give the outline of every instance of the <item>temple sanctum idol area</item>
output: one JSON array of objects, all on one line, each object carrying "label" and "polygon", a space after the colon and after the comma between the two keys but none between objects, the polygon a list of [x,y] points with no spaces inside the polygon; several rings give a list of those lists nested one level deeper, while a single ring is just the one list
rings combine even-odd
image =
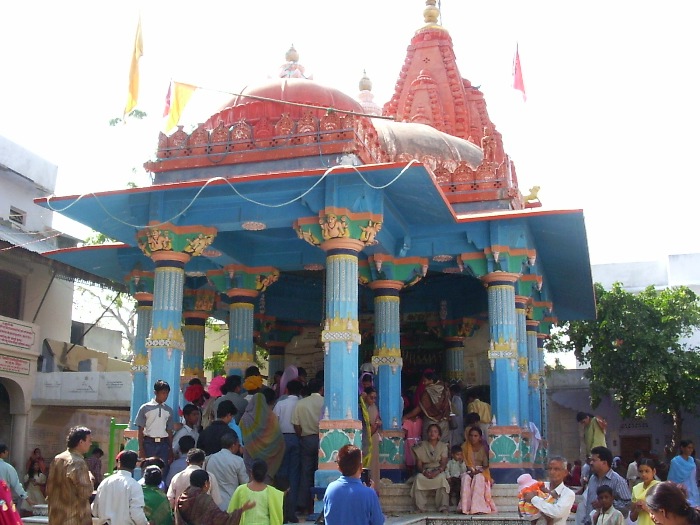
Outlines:
[{"label": "temple sanctum idol area", "polygon": [[[481,388],[481,399],[491,403],[492,420],[487,422],[491,472],[497,483],[513,483],[522,472],[542,475],[547,430],[543,409],[544,373],[543,344],[556,321],[591,319],[596,315],[583,211],[544,209],[534,190],[523,192],[481,91],[460,74],[449,32],[439,24],[436,0],[426,1],[425,24],[411,38],[391,99],[381,108],[374,102],[369,77],[361,78],[358,99],[303,77],[298,54],[291,48],[279,78],[245,89],[189,133],[182,128],[153,138],[156,156],[145,164],[154,181],[149,187],[39,199],[35,202],[98,231],[121,243],[59,250],[45,255],[126,286],[138,303],[138,333],[133,365],[132,424],[136,409],[150,398],[155,380],[181,385],[203,374],[204,324],[210,316],[227,321],[230,334],[226,373],[241,374],[253,361],[256,345],[269,350],[269,374],[298,363],[290,342],[310,327],[317,329],[317,354],[305,367],[310,375],[324,371],[324,406],[320,422],[319,466],[314,485],[324,487],[337,476],[336,452],[347,443],[362,445],[362,425],[357,403],[360,365],[371,363],[383,427],[379,453],[382,478],[404,480],[405,456],[402,394],[430,368],[443,380]],[[174,388],[167,404],[178,406],[178,392]]]}]

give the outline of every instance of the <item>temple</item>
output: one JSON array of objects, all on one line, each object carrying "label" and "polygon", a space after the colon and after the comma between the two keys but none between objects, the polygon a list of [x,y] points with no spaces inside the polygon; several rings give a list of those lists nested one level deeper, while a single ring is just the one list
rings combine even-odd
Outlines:
[{"label": "temple", "polygon": [[594,299],[583,211],[543,209],[535,192],[520,192],[514,163],[504,151],[502,137],[490,119],[483,93],[460,75],[449,31],[439,25],[436,0],[427,0],[423,25],[410,40],[392,98],[381,108],[373,99],[369,77],[362,77],[358,99],[303,77],[296,52],[290,52],[278,79],[245,89],[188,134],[183,128],[158,138],[156,159],[145,164],[155,182],[149,187],[36,200],[42,205],[89,226],[122,244],[58,250],[47,256],[128,285],[140,311],[133,369],[132,413],[146,400],[156,378],[176,385],[203,374],[204,321],[211,315],[227,320],[230,332],[227,372],[239,373],[252,364],[256,345],[268,348],[271,372],[295,363],[289,342],[312,326],[319,332],[311,373],[324,369],[325,395],[316,486],[324,486],[337,475],[335,455],[346,442],[362,446],[357,394],[359,366],[370,361],[378,377],[379,408],[384,424],[380,453],[382,476],[400,480],[404,461],[401,396],[403,383],[430,367],[446,380],[489,386],[494,417],[489,432],[492,473],[497,482],[512,483],[521,472],[541,469],[544,447],[533,457],[530,444],[534,427],[547,435],[542,399],[544,380],[543,345],[553,322],[595,318]]}]

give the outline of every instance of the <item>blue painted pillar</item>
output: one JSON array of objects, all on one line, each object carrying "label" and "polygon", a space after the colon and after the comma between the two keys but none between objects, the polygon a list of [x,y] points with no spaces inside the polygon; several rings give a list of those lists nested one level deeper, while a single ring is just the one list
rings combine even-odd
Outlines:
[{"label": "blue painted pillar", "polygon": [[401,377],[402,363],[400,345],[400,304],[399,293],[404,284],[400,281],[386,280],[377,280],[368,285],[375,293],[374,302],[375,311],[374,316],[375,327],[374,342],[375,347],[372,362],[377,373],[377,380],[379,388],[379,409],[384,425],[385,430],[400,430],[402,414],[401,385]]},{"label": "blue painted pillar", "polygon": [[136,333],[133,352],[132,373],[133,382],[130,412],[130,424],[131,428],[135,428],[134,423],[137,413],[141,405],[145,403],[149,400],[152,387],[148,387],[148,355],[146,347],[146,338],[150,331],[152,323],[153,293],[140,292],[133,295],[137,302],[137,320]]},{"label": "blue painted pillar", "polygon": [[186,281],[186,287],[184,291],[183,308],[184,327],[183,332],[185,343],[185,350],[183,356],[183,384],[194,378],[204,379],[203,367],[206,321],[213,310],[217,292],[212,288],[201,286],[197,287],[196,278],[188,277]]},{"label": "blue painted pillar", "polygon": [[316,473],[316,486],[327,486],[327,477],[337,475],[336,453],[344,444],[352,444],[361,448],[361,423],[358,419],[358,347],[360,340],[358,313],[358,254],[365,245],[357,240],[346,238],[333,238],[322,243],[321,247],[326,253],[326,290],[325,323],[322,333],[322,341],[324,345],[324,388],[325,406],[320,424],[319,469]]},{"label": "blue painted pillar", "polygon": [[540,322],[535,320],[526,320],[527,332],[528,368],[528,391],[530,420],[542,431],[540,378],[538,350],[538,338],[537,336]]},{"label": "blue painted pillar", "polygon": [[529,298],[525,296],[515,296],[515,305],[517,328],[518,366],[518,393],[520,418],[518,422],[520,426],[525,427],[531,419],[531,413],[529,403],[528,378],[529,378],[528,361],[527,333],[526,322],[526,308]]},{"label": "blue painted pillar", "polygon": [[520,278],[518,274],[499,271],[487,274],[482,278],[488,287],[488,298],[490,337],[488,356],[491,366],[491,396],[492,412],[498,426],[518,425],[519,419],[518,372],[516,364],[518,356],[517,337],[517,326],[515,308],[515,282]]},{"label": "blue painted pillar", "polygon": [[400,302],[399,293],[404,285],[403,281],[383,279],[371,282],[369,286],[374,292],[374,324],[375,324],[373,365],[377,374],[378,400],[379,413],[383,423],[383,439],[380,445],[380,469],[394,470],[397,475],[404,464],[404,432],[401,427],[403,406],[401,394],[402,385],[401,381],[402,363],[400,344]]},{"label": "blue painted pillar", "polygon": [[182,356],[185,347],[185,343],[181,328],[184,279],[184,268],[191,256],[186,253],[165,250],[152,253],[151,257],[156,265],[155,274],[153,315],[151,332],[146,341],[146,347],[150,354],[148,376],[149,396],[156,381],[161,380],[167,381],[172,389],[166,403],[177,412],[179,405],[180,379]]},{"label": "blue painted pillar", "polygon": [[208,316],[208,312],[196,311],[188,311],[183,314],[185,324],[183,329],[183,333],[185,342],[185,351],[183,357],[183,381],[187,383],[190,379],[197,378],[204,379],[203,369],[205,336],[205,326]]},{"label": "blue painted pillar", "polygon": [[464,380],[464,337],[460,336],[450,336],[444,338],[445,346],[445,354],[446,358],[445,369],[445,374],[448,380],[453,381]]},{"label": "blue painted pillar", "polygon": [[254,290],[236,288],[228,291],[231,303],[229,309],[229,351],[225,367],[228,375],[239,375],[243,377],[246,368],[254,364],[254,345],[253,341],[254,331],[254,302],[258,293]]}]

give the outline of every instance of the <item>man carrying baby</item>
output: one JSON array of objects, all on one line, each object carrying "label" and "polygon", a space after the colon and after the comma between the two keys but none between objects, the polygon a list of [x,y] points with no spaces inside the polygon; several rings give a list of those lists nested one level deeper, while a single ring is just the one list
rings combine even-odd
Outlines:
[{"label": "man carrying baby", "polygon": [[566,459],[560,456],[551,456],[548,462],[547,470],[549,477],[549,485],[548,483],[549,495],[546,497],[538,496],[536,491],[529,492],[523,495],[523,499],[536,507],[543,515],[553,519],[553,525],[565,525],[575,499],[575,495],[573,491],[564,485],[563,481],[568,472]]}]

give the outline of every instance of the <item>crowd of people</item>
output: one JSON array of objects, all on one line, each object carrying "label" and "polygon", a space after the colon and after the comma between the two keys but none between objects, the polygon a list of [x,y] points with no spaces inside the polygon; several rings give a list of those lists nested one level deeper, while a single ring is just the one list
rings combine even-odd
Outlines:
[{"label": "crowd of people", "polygon": [[[0,523],[19,523],[20,512],[30,512],[34,505],[48,503],[50,523],[86,525],[95,517],[100,524],[170,525],[241,524],[249,525],[294,523],[314,511],[311,490],[318,465],[319,426],[324,406],[322,373],[307,380],[305,371],[292,365],[275,375],[273,387],[266,387],[257,367],[250,367],[243,377],[231,374],[207,392],[198,380],[191,381],[184,393],[187,402],[178,417],[167,403],[171,386],[161,379],[154,384],[153,398],[141,406],[134,421],[138,429],[137,450],[121,450],[115,458],[116,468],[105,477],[102,468],[103,451],[92,444],[92,431],[82,426],[71,428],[66,439],[66,450],[47,463],[37,447],[28,458],[23,483],[7,460],[9,448],[0,443]],[[698,475],[692,440],[681,441],[679,454],[672,459],[667,473],[659,469],[656,461],[638,452],[625,471],[605,443],[606,421],[589,413],[578,413],[587,460],[570,465],[562,456],[549,456],[547,463],[548,484],[524,474],[518,478],[520,514],[534,524],[541,519],[544,525],[563,525],[574,509],[578,525],[624,525],[630,521],[643,525],[700,525]],[[411,496],[417,511],[426,512],[433,506],[439,511],[466,514],[488,514],[498,512],[490,491],[494,482],[489,467],[488,428],[492,418],[490,405],[457,384],[445,385],[432,370],[424,372],[414,393],[403,393],[406,466],[411,477]],[[347,444],[338,451],[337,462],[341,477],[327,487],[323,500],[325,524],[384,524],[384,518],[379,501],[379,450],[383,425],[372,371],[360,370],[358,412],[363,428],[362,448]],[[582,498],[577,507],[575,489]]]}]

